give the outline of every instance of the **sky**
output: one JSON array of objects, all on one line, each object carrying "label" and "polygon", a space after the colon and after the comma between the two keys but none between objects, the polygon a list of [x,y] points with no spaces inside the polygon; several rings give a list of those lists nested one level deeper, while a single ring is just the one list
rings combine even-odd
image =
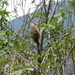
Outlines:
[{"label": "sky", "polygon": [[[9,6],[7,7],[7,11],[11,12],[11,15],[9,16],[13,15],[11,16],[16,16],[18,13],[18,16],[22,16],[28,14],[26,13],[31,13],[36,9],[34,4],[30,3],[33,1],[31,0],[25,0],[27,1],[23,0],[8,0]],[[39,2],[39,0],[36,0],[35,2],[36,6]],[[14,19],[16,17],[13,17],[10,19]],[[30,11],[30,9],[31,9],[31,10]]]},{"label": "sky", "polygon": [[[34,11],[36,8],[36,4],[37,6],[40,2],[41,1],[43,0],[35,0],[35,4],[32,4],[32,1],[34,0],[8,0],[9,6],[7,7],[7,11],[11,12],[10,17],[11,20],[16,18],[16,14],[18,17],[28,14],[29,13],[35,12]],[[49,0],[46,1],[48,2]],[[56,1],[58,0],[54,0]],[[60,1],[61,0],[59,0],[59,1]]]},{"label": "sky", "polygon": [[[34,12],[36,8],[36,7],[40,2],[41,1],[43,0],[35,0],[35,4],[33,3],[32,5],[32,0],[8,0],[9,6],[7,6],[7,11],[11,12],[10,15],[10,25],[14,30],[18,30],[20,27],[21,29],[21,27],[23,24],[23,20],[21,20],[23,17],[23,16]],[[46,4],[50,3],[49,2],[49,0],[46,0]],[[21,19],[18,19],[18,17],[21,18]],[[56,0],[54,0],[56,1],[58,1]],[[58,0],[59,1],[61,0]]]}]

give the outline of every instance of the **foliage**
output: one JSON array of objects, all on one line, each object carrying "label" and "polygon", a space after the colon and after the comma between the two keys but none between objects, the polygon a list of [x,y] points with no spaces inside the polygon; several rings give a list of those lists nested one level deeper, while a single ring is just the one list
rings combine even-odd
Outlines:
[{"label": "foliage", "polygon": [[[70,23],[69,24],[69,25],[64,26],[64,21],[66,20],[71,21],[71,19],[66,18],[66,15],[73,14],[75,13],[75,12],[72,12],[69,10],[64,9],[64,7],[62,8],[60,8],[60,12],[54,14],[52,20],[48,23],[49,22],[45,20],[49,20],[50,16],[44,10],[41,14],[41,12],[36,12],[34,15],[33,19],[41,17],[40,21],[41,25],[39,27],[41,30],[41,34],[43,34],[44,38],[43,39],[43,43],[42,45],[43,49],[40,56],[37,52],[37,49],[35,45],[34,44],[31,39],[27,39],[30,38],[31,38],[29,30],[28,32],[24,34],[26,36],[24,37],[23,37],[19,34],[22,34],[23,31],[17,32],[13,31],[8,24],[9,22],[9,14],[11,14],[7,11],[6,10],[5,6],[9,5],[8,4],[6,0],[2,0],[1,2],[0,0],[0,75],[5,75],[3,74],[12,75],[35,75],[35,70],[38,71],[38,65],[42,66],[40,67],[41,71],[40,70],[41,75],[47,75],[53,73],[53,75],[56,71],[61,74],[64,72],[62,70],[66,68],[67,67],[66,65],[67,63],[65,62],[70,62],[67,60],[71,58],[71,56],[73,57],[72,59],[73,63],[75,63],[75,59],[74,61],[75,55],[75,39],[74,32],[75,30],[73,29],[74,27],[74,25]],[[38,58],[40,57],[42,58],[42,62],[40,63],[38,63]],[[72,1],[71,3],[69,2],[71,5],[72,7]],[[34,0],[33,1],[32,3],[35,3]],[[44,31],[44,35],[42,32]],[[65,68],[62,67],[64,66]],[[44,20],[41,20],[42,19]]]}]

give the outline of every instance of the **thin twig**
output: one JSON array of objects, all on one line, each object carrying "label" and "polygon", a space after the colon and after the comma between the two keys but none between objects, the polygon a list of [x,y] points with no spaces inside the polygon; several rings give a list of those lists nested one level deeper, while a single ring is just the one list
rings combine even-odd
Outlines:
[{"label": "thin twig", "polygon": [[58,0],[57,1],[55,5],[54,10],[53,9],[52,15],[49,20],[48,22],[49,24],[52,19],[54,15],[56,9],[57,3],[58,5]]}]

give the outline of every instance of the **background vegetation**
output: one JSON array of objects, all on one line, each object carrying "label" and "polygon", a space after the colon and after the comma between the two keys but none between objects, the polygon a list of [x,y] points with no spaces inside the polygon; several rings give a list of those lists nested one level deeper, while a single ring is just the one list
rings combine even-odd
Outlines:
[{"label": "background vegetation", "polygon": [[[46,3],[46,0],[43,0],[41,4],[37,7],[38,11],[40,12],[34,12],[32,15],[31,13],[32,17],[30,18],[31,19],[26,21],[24,27],[23,27],[16,32],[11,28],[10,29],[9,22],[9,14],[11,14],[7,11],[6,10],[6,6],[8,6],[8,4],[6,0],[2,0],[1,2],[0,0],[0,75],[35,75],[51,75],[49,74],[56,75],[54,74],[61,75],[75,75],[75,25],[73,23],[72,19],[66,18],[67,15],[74,15],[75,13],[75,2],[74,0],[68,1],[69,5],[66,5],[66,6],[59,9],[60,12],[58,13],[55,12],[56,8],[56,7],[58,4],[58,0],[57,1],[54,5],[54,8],[51,8],[53,0],[49,0],[49,3],[47,7]],[[34,19],[37,20],[38,18],[38,22],[35,21],[34,23],[36,22],[38,26],[41,30],[41,37],[40,41],[41,47],[41,54],[40,56],[37,52],[37,47],[35,43],[31,38],[31,34],[29,28],[29,24],[31,21],[32,23]],[[64,25],[64,21],[67,20],[70,22],[68,25]],[[42,60],[40,64],[38,61],[38,60],[39,56]],[[42,6],[39,10],[38,7],[42,5]],[[72,66],[72,68],[68,68],[68,66]],[[32,3],[35,3],[35,0],[33,0]],[[70,10],[68,9],[69,7],[71,8]],[[40,65],[40,68],[39,66],[37,65]],[[51,16],[50,14],[51,11]],[[28,24],[28,28],[27,26]],[[37,68],[39,67],[39,69]]]}]

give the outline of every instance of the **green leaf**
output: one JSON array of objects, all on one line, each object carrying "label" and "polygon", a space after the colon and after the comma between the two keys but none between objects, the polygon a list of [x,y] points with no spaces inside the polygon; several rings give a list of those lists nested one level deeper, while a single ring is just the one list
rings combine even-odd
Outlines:
[{"label": "green leaf", "polygon": [[40,56],[41,57],[39,54],[35,54],[33,59],[37,60]]},{"label": "green leaf", "polygon": [[26,68],[26,70],[33,71],[35,70],[32,68]]},{"label": "green leaf", "polygon": [[14,72],[13,74],[18,75],[22,75],[23,71],[22,69],[19,70]]}]

